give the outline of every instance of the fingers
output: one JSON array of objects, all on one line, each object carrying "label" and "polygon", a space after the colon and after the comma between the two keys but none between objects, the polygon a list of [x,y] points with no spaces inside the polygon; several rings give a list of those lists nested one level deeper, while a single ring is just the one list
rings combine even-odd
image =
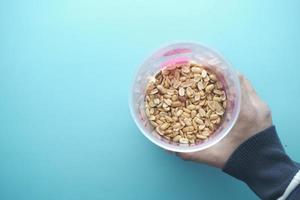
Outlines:
[{"label": "fingers", "polygon": [[169,150],[165,150],[166,153],[173,155],[174,154],[184,160],[189,161],[187,160],[192,160],[193,158],[193,157],[192,153],[188,153],[174,152]]},{"label": "fingers", "polygon": [[212,166],[221,168],[222,164],[216,158],[215,153],[219,154],[218,155],[222,154],[221,152],[214,150],[213,151],[214,147],[210,147],[210,148],[200,151],[191,153],[176,153],[177,156],[186,161],[193,161],[199,163],[207,164]]},{"label": "fingers", "polygon": [[193,159],[193,155],[190,153],[186,153],[176,152],[175,154],[184,160],[192,160]]},{"label": "fingers", "polygon": [[168,150],[165,150],[165,152],[171,155],[175,155],[174,154],[179,157],[183,159],[184,160],[191,160],[192,159],[192,155],[190,153],[186,153],[176,152]]}]

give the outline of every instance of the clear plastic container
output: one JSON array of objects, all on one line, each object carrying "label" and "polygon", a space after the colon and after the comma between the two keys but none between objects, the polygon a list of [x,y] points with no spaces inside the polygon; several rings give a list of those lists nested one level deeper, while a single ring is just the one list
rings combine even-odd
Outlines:
[{"label": "clear plastic container", "polygon": [[[229,133],[236,121],[240,110],[240,83],[236,72],[224,58],[213,50],[199,44],[191,43],[177,43],[162,48],[146,59],[144,63],[139,68],[132,85],[129,104],[132,116],[140,130],[150,141],[163,148],[171,151],[180,152],[193,152],[205,149],[217,143]],[[187,62],[195,62],[203,65],[207,68],[215,73],[223,85],[227,96],[227,107],[225,112],[223,121],[220,126],[209,138],[198,144],[190,145],[192,144],[181,144],[170,141],[163,138],[157,133],[147,119],[145,112],[145,92],[147,83],[151,79],[163,68],[176,64],[186,63]]]}]

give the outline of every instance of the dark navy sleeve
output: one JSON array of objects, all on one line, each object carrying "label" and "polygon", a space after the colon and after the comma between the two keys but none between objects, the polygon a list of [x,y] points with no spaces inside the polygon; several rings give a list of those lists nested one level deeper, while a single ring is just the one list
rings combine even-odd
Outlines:
[{"label": "dark navy sleeve", "polygon": [[[285,152],[276,131],[275,127],[272,126],[252,137],[239,146],[231,156],[223,169],[224,172],[246,183],[261,199],[268,200],[275,200],[283,195],[287,187],[295,175],[299,170],[299,165],[292,161]],[[299,185],[291,194],[288,198],[288,200],[300,200],[300,189]]]},{"label": "dark navy sleeve", "polygon": [[[299,200],[300,198],[300,184],[290,195],[287,199],[288,200]],[[296,163],[297,167],[300,168],[300,164],[298,163]]]},{"label": "dark navy sleeve", "polygon": [[300,198],[300,186],[298,186],[291,194],[287,199],[288,200],[299,200]]}]

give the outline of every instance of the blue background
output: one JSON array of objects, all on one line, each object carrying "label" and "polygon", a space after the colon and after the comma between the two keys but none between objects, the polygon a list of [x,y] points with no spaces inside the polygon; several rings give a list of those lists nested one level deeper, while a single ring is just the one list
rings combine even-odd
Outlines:
[{"label": "blue background", "polygon": [[74,1],[68,0],[45,1],[41,0],[0,0],[0,200],[11,200],[144,199],[208,199],[212,200],[227,199],[258,199],[255,195],[243,184],[217,170],[204,165],[185,162],[174,156],[169,155],[148,141],[138,130],[130,116],[128,105],[128,93],[134,73],[143,60],[156,49],[166,44],[178,41],[195,41],[205,44],[218,50],[252,81],[258,92],[269,104],[282,141],[291,157],[299,161],[299,124],[300,50],[300,1],[261,1],[257,0],[203,1],[198,0],[188,1],[154,0],[150,1],[128,0],[121,1],[81,0]]}]

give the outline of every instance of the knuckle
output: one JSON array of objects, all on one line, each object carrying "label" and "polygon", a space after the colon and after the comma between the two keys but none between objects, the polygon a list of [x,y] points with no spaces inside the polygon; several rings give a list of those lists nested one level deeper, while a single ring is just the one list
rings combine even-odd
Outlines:
[{"label": "knuckle", "polygon": [[241,82],[244,81],[245,77],[243,74],[239,73],[238,74],[239,79]]},{"label": "knuckle", "polygon": [[262,110],[265,116],[270,116],[271,115],[271,111],[269,106],[267,106],[269,105],[264,102],[262,102],[260,108],[260,110]]}]

